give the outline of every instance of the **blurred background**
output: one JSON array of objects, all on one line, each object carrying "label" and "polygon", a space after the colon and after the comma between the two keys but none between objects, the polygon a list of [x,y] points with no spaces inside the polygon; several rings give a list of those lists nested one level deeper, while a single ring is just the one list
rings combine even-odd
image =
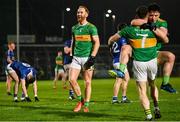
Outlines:
[{"label": "blurred background", "polygon": [[[180,10],[177,5],[180,5],[180,0],[171,0],[173,1],[165,0],[106,0],[40,0],[1,0],[0,3],[0,79],[3,80],[5,79],[4,64],[5,60],[5,53],[7,50],[7,42],[12,41],[19,42],[15,45],[17,46],[15,51],[17,59],[21,61],[26,62],[30,64],[35,67],[38,71],[38,75],[39,79],[53,79],[54,73],[55,61],[56,53],[59,49],[63,50],[64,41],[71,38],[71,26],[77,23],[76,18],[76,11],[79,5],[83,5],[87,6],[90,11],[88,19],[91,23],[95,24],[98,29],[99,34],[101,42],[101,46],[98,54],[96,60],[96,69],[94,74],[96,78],[104,78],[108,77],[107,70],[111,68],[111,59],[107,45],[107,40],[109,36],[115,33],[117,24],[121,22],[125,22],[129,23],[134,17],[135,13],[135,9],[140,5],[147,5],[151,3],[155,2],[160,5],[161,9],[161,18],[167,20],[168,24],[170,43],[164,46],[163,50],[167,50],[173,52],[176,56],[176,60],[172,74],[172,76],[180,76],[180,36],[179,31],[180,23]],[[162,68],[159,68],[158,76],[161,76],[162,72]],[[129,66],[130,73],[131,71],[131,63],[130,61]],[[19,34],[19,37],[17,38],[16,34]]]}]

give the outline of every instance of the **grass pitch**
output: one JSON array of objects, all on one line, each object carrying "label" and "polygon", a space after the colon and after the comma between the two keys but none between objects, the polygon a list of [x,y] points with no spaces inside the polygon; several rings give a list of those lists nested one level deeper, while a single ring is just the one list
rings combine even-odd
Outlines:
[{"label": "grass pitch", "polygon": [[[52,86],[53,82],[51,81],[38,81],[38,94],[40,101],[34,103],[32,86],[29,87],[28,91],[29,95],[33,101],[30,103],[25,102],[13,103],[13,97],[6,94],[5,82],[0,82],[0,121],[28,121],[26,120],[33,121],[37,120],[40,121],[144,121],[145,117],[144,113],[139,101],[136,85],[134,80],[130,80],[129,83],[127,95],[129,99],[133,101],[132,103],[120,104],[111,104],[114,79],[97,79],[92,81],[92,96],[90,104],[90,112],[88,113],[78,112],[80,113],[75,113],[72,111],[78,100],[68,100],[68,90],[64,90],[60,81],[58,83],[58,88],[54,90]],[[159,121],[180,121],[180,94],[171,94],[161,90],[159,90],[159,104],[161,111],[162,117]],[[171,78],[171,83],[173,87],[180,91],[180,78]],[[84,89],[84,85],[82,80],[77,81],[80,83],[82,90]],[[159,89],[161,83],[161,79],[157,79],[157,84]],[[121,98],[121,91],[119,94],[119,101]],[[153,110],[153,106],[151,101],[151,110]]]}]

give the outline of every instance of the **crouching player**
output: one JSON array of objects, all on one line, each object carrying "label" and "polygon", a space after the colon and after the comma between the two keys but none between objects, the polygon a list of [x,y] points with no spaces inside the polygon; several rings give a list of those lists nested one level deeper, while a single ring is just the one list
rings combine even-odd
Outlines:
[{"label": "crouching player", "polygon": [[[27,87],[28,89],[29,84],[33,83],[34,91],[34,97],[35,101],[39,101],[37,94],[37,87],[36,72],[37,72],[33,67],[26,63],[16,61],[15,60],[12,64],[8,65],[8,72],[12,78],[16,81],[18,80],[19,83],[19,79],[22,85],[22,87],[23,93],[21,99],[23,101],[31,102],[31,100],[28,95],[27,91]],[[18,102],[18,99],[17,94],[14,94],[14,101],[17,102]]]}]

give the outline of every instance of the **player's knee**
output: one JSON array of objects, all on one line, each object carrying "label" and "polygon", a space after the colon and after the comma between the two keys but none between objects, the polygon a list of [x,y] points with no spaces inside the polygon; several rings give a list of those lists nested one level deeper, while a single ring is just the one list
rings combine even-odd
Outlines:
[{"label": "player's knee", "polygon": [[74,85],[73,86],[77,84],[76,80],[75,79],[71,79],[69,80],[70,84]]},{"label": "player's knee", "polygon": [[90,80],[86,80],[88,81],[85,81],[86,83],[87,88],[89,86],[91,86],[91,81]]},{"label": "player's knee", "polygon": [[122,53],[124,53],[130,55],[132,50],[132,48],[128,45],[124,45],[123,47],[122,45],[121,52]]},{"label": "player's knee", "polygon": [[174,62],[175,60],[175,55],[173,53],[169,53],[168,58],[169,62]]}]

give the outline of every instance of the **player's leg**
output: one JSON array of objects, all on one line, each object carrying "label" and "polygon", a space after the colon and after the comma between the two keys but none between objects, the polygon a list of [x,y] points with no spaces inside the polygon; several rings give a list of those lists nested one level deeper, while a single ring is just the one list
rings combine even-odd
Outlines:
[{"label": "player's leg", "polygon": [[[21,100],[22,102],[26,101],[24,91],[23,93],[23,88],[22,91]],[[29,85],[29,83],[26,83],[25,85],[26,87],[26,91],[28,89]]]},{"label": "player's leg", "polygon": [[135,61],[134,59],[133,64],[133,71],[136,82],[136,84],[138,88],[140,101],[145,113],[147,121],[148,120],[152,120],[152,116],[150,108],[150,104],[147,94],[147,84],[146,86],[147,82],[148,74],[147,75],[148,67],[148,63],[150,62],[145,62]]},{"label": "player's leg", "polygon": [[153,100],[154,108],[154,112],[155,118],[158,118],[156,119],[161,118],[160,109],[158,103],[158,90],[156,85],[155,84],[155,80],[150,80],[149,78],[149,83],[151,91],[151,96]]},{"label": "player's leg", "polygon": [[64,80],[63,87],[64,89],[68,89],[68,85],[67,82],[69,81],[68,78],[68,70],[66,66],[67,65],[62,66],[64,67],[64,74],[62,80],[63,82]]},{"label": "player's leg", "polygon": [[158,56],[158,63],[161,65],[163,65],[163,81],[161,86],[161,90],[162,89],[171,93],[176,93],[176,90],[173,88],[172,87],[169,83],[170,76],[173,68],[175,59],[175,55],[172,53],[168,51],[159,51]]},{"label": "player's leg", "polygon": [[70,70],[70,64],[65,64],[67,65],[64,65],[65,72],[65,76],[66,82],[67,82],[69,83],[65,83],[68,84],[69,88],[68,86],[69,90],[69,99],[71,100],[75,99],[74,92],[71,85],[70,85],[69,81],[70,79],[69,80],[70,76],[69,74]]},{"label": "player's leg", "polygon": [[73,58],[70,68],[70,80],[69,80],[74,92],[75,92],[76,96],[77,96],[78,102],[75,108],[74,107],[74,112],[79,112],[84,103],[83,102],[83,98],[82,96],[80,87],[77,81],[79,74],[81,70],[81,66],[79,62],[81,62],[81,59],[77,57],[73,57]]},{"label": "player's leg", "polygon": [[59,77],[61,77],[62,82],[62,86],[65,90],[67,88],[66,85],[66,75],[63,69],[60,69],[59,72]]},{"label": "player's leg", "polygon": [[77,97],[78,101],[78,103],[74,110],[74,112],[76,112],[80,111],[80,110],[83,105],[83,97],[82,96],[80,87],[78,83],[77,84],[77,79],[79,75],[80,71],[80,69],[71,68],[70,73],[70,77],[71,75],[70,79],[70,83],[73,89],[73,90],[75,93]]},{"label": "player's leg", "polygon": [[123,45],[121,49],[120,63],[119,69],[123,72],[125,72],[126,68],[128,62],[130,57],[131,57],[132,53],[132,47],[129,45]]},{"label": "player's leg", "polygon": [[22,86],[22,90],[25,96],[25,100],[28,102],[31,102],[31,99],[29,98],[26,86],[26,82],[25,79],[20,79]]},{"label": "player's leg", "polygon": [[58,76],[58,69],[56,67],[54,71],[55,71],[55,74],[53,82],[53,88],[57,88],[57,84]]},{"label": "player's leg", "polygon": [[88,109],[91,96],[91,92],[92,90],[91,85],[93,73],[93,69],[87,69],[89,70],[85,70],[83,74],[83,75],[85,82],[85,98],[84,102],[86,103],[84,103],[85,109],[84,107],[84,112],[89,112],[89,109]]},{"label": "player's leg", "polygon": [[143,81],[137,81],[137,83],[136,83],[138,88],[140,101],[145,113],[146,117],[147,120],[151,120],[152,118],[152,116],[150,108],[150,102],[147,95],[147,85],[146,87],[147,82]]},{"label": "player's leg", "polygon": [[8,67],[8,73],[11,77],[11,78],[15,80],[14,89],[14,101],[17,102],[18,102],[18,95],[17,97],[18,92],[19,82],[19,78],[15,71],[10,67]]},{"label": "player's leg", "polygon": [[157,72],[157,68],[158,70],[157,65],[157,59],[153,59],[155,60],[151,60],[148,64],[148,79],[149,83],[148,81],[151,91],[151,96],[153,100],[154,106],[154,112],[155,118],[161,118],[160,110],[158,104],[158,90],[156,85],[155,84],[155,79]]},{"label": "player's leg", "polygon": [[125,71],[125,77],[123,81],[121,86],[122,88],[122,98],[121,103],[130,103],[131,102],[127,97],[127,91],[128,83],[130,79],[129,72],[127,71],[129,70]]},{"label": "player's leg", "polygon": [[[116,79],[114,85],[113,91],[112,104],[119,103],[118,98],[119,89],[122,83],[122,80],[124,79],[116,77]],[[119,69],[119,62],[115,63],[113,65],[114,70],[115,69]]]},{"label": "player's leg", "polygon": [[108,71],[109,74],[113,77],[115,77],[124,78],[125,74],[124,75],[126,67],[130,57],[131,57],[132,53],[132,49],[130,45],[123,45],[121,49],[121,55],[119,60],[120,62],[119,69],[111,70]]},{"label": "player's leg", "polygon": [[122,83],[122,78],[118,78],[117,76],[115,83],[114,84],[113,93],[112,104],[119,103],[118,98],[119,89]]},{"label": "player's leg", "polygon": [[6,70],[6,83],[7,95],[12,95],[11,92],[11,85],[12,79]]}]

